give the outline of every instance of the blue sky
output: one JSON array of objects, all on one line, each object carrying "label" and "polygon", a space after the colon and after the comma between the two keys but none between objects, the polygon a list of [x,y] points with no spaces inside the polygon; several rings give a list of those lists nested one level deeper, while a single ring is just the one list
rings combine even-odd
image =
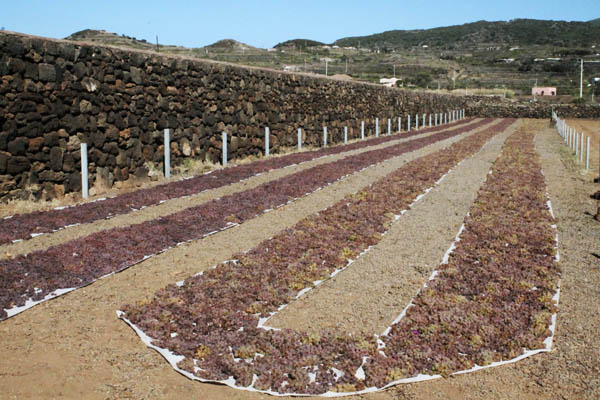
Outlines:
[{"label": "blue sky", "polygon": [[306,38],[330,43],[341,37],[366,35],[396,29],[422,29],[466,23],[484,19],[489,21],[528,18],[576,21],[586,21],[600,17],[600,0],[472,0],[450,1],[438,0],[405,2],[401,1],[307,0],[289,1],[262,0],[229,1],[151,0],[142,1],[130,0],[78,1],[56,0],[1,0],[0,26],[8,30],[48,37],[62,38],[82,29],[101,29],[154,42],[157,34],[161,43],[197,47],[207,45],[221,39],[230,38],[255,46],[266,48],[288,39]]}]

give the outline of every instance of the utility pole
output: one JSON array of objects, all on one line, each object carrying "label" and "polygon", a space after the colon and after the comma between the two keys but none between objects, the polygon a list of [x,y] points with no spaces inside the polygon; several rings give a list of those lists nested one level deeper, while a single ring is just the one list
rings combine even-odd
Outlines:
[{"label": "utility pole", "polygon": [[159,48],[158,35],[156,35],[156,48],[157,52],[159,52]]},{"label": "utility pole", "polygon": [[578,97],[582,98],[583,96],[583,65],[584,61],[583,58],[579,61],[581,61],[580,66],[581,64],[580,71],[580,96]]}]

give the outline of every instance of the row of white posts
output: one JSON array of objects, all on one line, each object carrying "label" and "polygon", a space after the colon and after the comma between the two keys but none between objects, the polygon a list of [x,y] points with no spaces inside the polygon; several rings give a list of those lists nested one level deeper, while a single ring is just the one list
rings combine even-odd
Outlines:
[{"label": "row of white posts", "polygon": [[579,159],[579,161],[583,163],[584,159],[584,149],[585,151],[585,166],[586,170],[589,170],[590,156],[590,136],[588,135],[585,141],[586,137],[583,132],[579,133],[575,131],[575,129],[568,126],[565,120],[558,117],[557,113],[553,111],[552,117],[556,124],[557,130],[565,142],[571,149]]},{"label": "row of white posts", "polygon": [[[428,127],[439,126],[454,122],[465,118],[465,109],[451,111],[444,113],[426,114],[422,114],[422,128],[427,127],[427,115],[428,117]],[[81,143],[81,162],[82,194],[83,198],[88,198],[89,194],[88,187],[88,168],[87,143]],[[170,178],[170,129],[164,129],[164,172],[165,178]],[[223,130],[222,135],[222,165],[226,167],[228,160],[227,133]],[[270,156],[270,130],[268,126],[265,129],[265,156]],[[297,144],[298,151],[302,149],[302,128],[298,128]],[[323,147],[327,147],[328,137],[327,126],[323,127]],[[379,138],[380,130],[380,125],[379,118],[376,118],[375,127],[375,135]],[[392,135],[392,119],[388,118],[387,123],[387,135]],[[361,140],[365,140],[365,121],[361,121]],[[397,121],[398,133],[402,132],[402,118],[398,116]],[[348,144],[348,127],[344,126],[344,144]],[[414,126],[417,131],[419,128],[419,114],[414,116]],[[411,132],[411,116],[407,115],[407,132]]]}]

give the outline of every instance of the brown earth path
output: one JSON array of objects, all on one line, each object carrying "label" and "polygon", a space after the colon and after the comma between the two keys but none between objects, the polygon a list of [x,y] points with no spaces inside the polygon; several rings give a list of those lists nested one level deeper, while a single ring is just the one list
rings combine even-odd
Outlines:
[{"label": "brown earth path", "polygon": [[202,385],[188,380],[171,369],[161,356],[145,347],[131,329],[116,317],[115,311],[124,304],[151,297],[155,291],[170,283],[183,279],[231,257],[234,253],[248,249],[305,217],[327,207],[348,194],[353,193],[410,161],[444,147],[474,133],[470,132],[395,158],[351,176],[297,201],[218,234],[175,248],[115,275],[51,301],[43,303],[0,324],[0,392],[7,398],[84,398],[88,399],[125,398],[184,398],[191,397],[215,399],[224,398],[249,398],[251,394],[213,385]]},{"label": "brown earth path", "polygon": [[[583,132],[585,137],[589,136],[591,137],[590,146],[590,173],[589,178],[591,179],[600,176],[600,120],[584,119],[567,119],[566,122],[569,126],[573,128],[579,133]],[[576,165],[580,171],[583,172],[584,167],[581,162]],[[583,163],[585,163],[585,154]]]},{"label": "brown earth path", "polygon": [[591,183],[580,174],[572,159],[565,154],[562,140],[554,128],[550,128],[545,120],[525,120],[525,127],[537,131],[536,148],[539,153],[559,231],[559,248],[562,272],[560,300],[553,351],[525,359],[517,363],[452,377],[447,379],[395,387],[388,392],[371,397],[375,399],[528,399],[534,400],[549,399],[600,399],[600,348],[597,337],[600,330],[600,224],[592,219],[590,213],[595,210],[595,202],[589,198]]},{"label": "brown earth path", "polygon": [[[155,352],[145,347],[132,330],[116,318],[113,311],[123,303],[150,297],[157,289],[228,258],[232,253],[249,248],[308,214],[325,207],[333,201],[329,197],[340,197],[342,187],[365,184],[349,180],[325,189],[295,203],[259,217],[235,228],[165,253],[128,270],[58,299],[45,303],[0,324],[0,397],[10,399],[67,398],[104,399],[269,399],[273,397],[234,390],[226,387],[193,382],[177,373]],[[600,330],[600,257],[600,225],[589,216],[596,204],[588,197],[590,184],[577,173],[561,149],[560,137],[543,121],[523,121],[525,128],[539,131],[536,142],[546,176],[549,193],[558,222],[560,251],[563,274],[555,347],[551,353],[537,355],[517,363],[450,378],[396,387],[384,392],[351,398],[372,400],[417,399],[595,399],[600,397],[600,348],[597,344],[597,334]]]}]

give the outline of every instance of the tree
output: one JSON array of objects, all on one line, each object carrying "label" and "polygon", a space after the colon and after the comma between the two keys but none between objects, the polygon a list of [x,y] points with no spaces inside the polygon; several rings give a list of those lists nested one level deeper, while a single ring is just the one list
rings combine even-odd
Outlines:
[{"label": "tree", "polygon": [[427,72],[423,71],[418,73],[414,81],[415,85],[422,88],[426,88],[432,80],[432,79],[431,75]]}]

